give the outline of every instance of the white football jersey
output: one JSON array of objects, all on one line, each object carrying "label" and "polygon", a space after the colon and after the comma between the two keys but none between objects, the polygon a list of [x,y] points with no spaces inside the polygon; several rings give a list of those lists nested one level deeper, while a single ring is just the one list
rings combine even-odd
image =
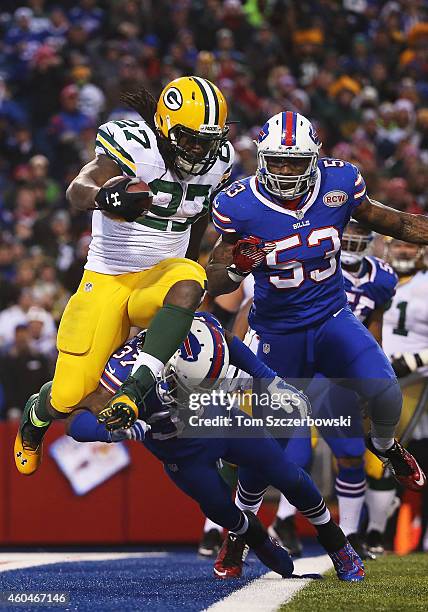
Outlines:
[{"label": "white football jersey", "polygon": [[234,160],[234,152],[231,143],[226,143],[222,148],[218,158],[209,172],[200,176],[186,176],[183,180],[167,168],[158,148],[155,134],[145,121],[126,120],[108,121],[99,127],[97,134],[95,152],[100,155],[107,155],[120,166],[124,175],[136,176],[148,183],[154,195],[152,208],[145,216],[132,223],[114,219],[100,211],[93,211],[92,228],[92,239],[85,268],[97,272],[109,274],[120,274],[148,269],[166,258],[184,257],[189,243],[191,224],[208,211],[211,192],[227,177]]},{"label": "white football jersey", "polygon": [[384,313],[383,324],[383,348],[388,357],[395,353],[416,352],[428,348],[428,272],[419,271],[409,281],[397,285],[396,292],[392,300],[391,307]]}]

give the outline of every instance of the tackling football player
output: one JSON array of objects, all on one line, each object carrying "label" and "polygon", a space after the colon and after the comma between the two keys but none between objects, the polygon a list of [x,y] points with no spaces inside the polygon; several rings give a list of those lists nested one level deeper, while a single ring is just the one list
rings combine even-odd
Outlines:
[{"label": "tackling football player", "polygon": [[76,294],[72,296],[63,314],[58,332],[57,345],[59,353],[53,382],[44,385],[37,397],[27,402],[16,438],[14,452],[17,469],[23,474],[33,474],[41,462],[43,437],[52,420],[66,417],[82,399],[95,389],[109,355],[128,337],[131,324],[148,329],[145,347],[129,378],[98,416],[111,428],[130,425],[137,417],[139,405],[154,383],[156,376],[186,336],[204,291],[206,280],[205,269],[185,255],[196,258],[211,194],[228,176],[233,160],[233,148],[227,141],[227,105],[222,93],[209,81],[195,76],[176,79],[165,87],[157,101],[145,90],[124,96],[124,101],[141,114],[142,120],[110,121],[99,128],[96,139],[96,158],[82,168],[67,190],[67,197],[72,206],[80,210],[93,210],[91,243],[83,277]]},{"label": "tackling football player", "polygon": [[[400,418],[402,399],[400,388],[391,365],[374,338],[348,308],[339,259],[343,231],[351,216],[373,230],[415,243],[428,244],[428,218],[391,209],[367,197],[364,179],[357,168],[347,161],[318,157],[321,144],[311,123],[299,113],[281,112],[269,119],[260,131],[257,141],[258,170],[256,175],[236,182],[216,197],[213,209],[213,221],[223,239],[215,247],[207,271],[209,292],[214,295],[233,291],[250,271],[255,276],[255,297],[249,320],[251,326],[260,336],[259,357],[281,375],[294,379],[312,377],[315,373],[344,380],[366,401],[371,422],[371,431],[367,441],[367,447],[389,464],[399,482],[415,490],[421,490],[426,482],[425,475],[412,455],[394,439],[395,428]],[[246,482],[245,490],[255,493],[258,489]]]},{"label": "tackling football player", "polygon": [[[140,439],[153,454],[164,463],[166,472],[176,485],[199,503],[202,510],[211,520],[231,531],[230,540],[235,541],[241,562],[246,542],[267,566],[287,578],[292,574],[293,566],[288,554],[271,540],[253,513],[243,512],[232,502],[230,490],[218,472],[218,461],[222,459],[255,472],[282,491],[312,523],[318,532],[318,538],[332,559],[339,579],[347,581],[361,581],[364,577],[363,565],[340,529],[333,521],[321,495],[308,475],[292,461],[286,460],[281,445],[263,430],[250,430],[251,437],[233,437],[237,430],[224,437],[189,437],[181,436],[189,417],[189,400],[192,393],[216,389],[221,382],[228,383],[224,378],[230,363],[259,379],[263,378],[268,382],[267,391],[272,395],[295,393],[300,403],[295,408],[295,416],[303,417],[308,410],[306,397],[276,376],[274,372],[257,358],[239,339],[224,331],[215,317],[206,313],[196,313],[189,335],[176,354],[159,376],[155,389],[149,394],[140,410],[140,420],[131,428],[125,431],[111,433],[87,410],[73,418],[69,427],[69,434],[78,441],[116,441],[121,438]],[[109,394],[114,394],[128,374],[141,352],[145,350],[145,331],[112,354],[105,368],[97,391],[82,402],[94,412],[99,404],[103,405]],[[241,577],[242,563],[235,562],[236,550],[232,556],[229,551],[219,558],[214,568],[215,577],[223,579]],[[205,412],[199,407],[198,415],[203,416]],[[216,436],[225,431],[215,430]]]}]

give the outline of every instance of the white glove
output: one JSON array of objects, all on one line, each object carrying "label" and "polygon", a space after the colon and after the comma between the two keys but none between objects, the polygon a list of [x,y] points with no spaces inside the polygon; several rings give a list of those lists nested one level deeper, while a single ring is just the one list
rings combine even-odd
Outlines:
[{"label": "white glove", "polygon": [[143,441],[147,432],[151,429],[151,426],[143,420],[137,420],[132,427],[126,429],[122,429],[116,430],[111,432],[111,442],[117,442],[125,440]]},{"label": "white glove", "polygon": [[293,386],[289,384],[283,379],[278,376],[276,376],[269,385],[267,389],[271,397],[271,408],[274,410],[281,409],[291,416],[294,412],[294,415],[297,418],[303,419],[311,414],[311,407],[309,399],[306,395]]},{"label": "white glove", "polygon": [[428,365],[428,348],[417,353],[406,352],[393,354],[391,358],[391,364],[395,373],[398,378],[407,376],[421,367]]}]

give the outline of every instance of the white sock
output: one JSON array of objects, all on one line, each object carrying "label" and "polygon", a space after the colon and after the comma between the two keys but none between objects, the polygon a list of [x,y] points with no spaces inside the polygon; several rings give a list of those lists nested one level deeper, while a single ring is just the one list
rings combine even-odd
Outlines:
[{"label": "white sock", "polygon": [[372,437],[371,439],[374,446],[378,451],[386,451],[390,449],[393,445],[394,443],[394,438],[384,438]]},{"label": "white sock", "polygon": [[350,534],[358,532],[359,521],[362,507],[364,502],[364,493],[357,497],[337,496],[339,511],[339,517],[340,521],[339,524],[346,537]]},{"label": "white sock", "polygon": [[279,503],[276,515],[281,521],[290,516],[294,516],[296,513],[296,507],[290,504],[283,494],[281,494]]},{"label": "white sock", "polygon": [[204,530],[203,528],[204,533],[205,533],[213,529],[218,530],[221,534],[223,531],[223,527],[215,523],[208,518],[206,518],[204,525]]},{"label": "white sock", "polygon": [[161,371],[164,367],[165,364],[155,357],[144,352],[139,353],[133,366],[131,371],[131,375],[134,375],[138,368],[144,365],[148,367],[154,375],[156,377]]},{"label": "white sock", "polygon": [[394,501],[396,494],[395,489],[383,491],[367,488],[365,499],[369,516],[367,531],[375,530],[384,533],[389,516],[389,511]]}]

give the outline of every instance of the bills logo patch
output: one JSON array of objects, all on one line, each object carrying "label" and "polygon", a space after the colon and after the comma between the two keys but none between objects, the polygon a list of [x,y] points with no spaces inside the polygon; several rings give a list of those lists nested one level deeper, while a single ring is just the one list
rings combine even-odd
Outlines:
[{"label": "bills logo patch", "polygon": [[270,344],[267,343],[263,343],[262,348],[263,353],[266,354],[270,353]]},{"label": "bills logo patch", "polygon": [[195,335],[190,331],[187,337],[179,348],[179,353],[181,358],[188,362],[196,362],[201,351],[201,346]]},{"label": "bills logo patch", "polygon": [[338,190],[336,191],[330,191],[326,193],[323,197],[323,202],[326,206],[331,207],[339,207],[346,203],[348,199],[348,194],[343,191]]}]

